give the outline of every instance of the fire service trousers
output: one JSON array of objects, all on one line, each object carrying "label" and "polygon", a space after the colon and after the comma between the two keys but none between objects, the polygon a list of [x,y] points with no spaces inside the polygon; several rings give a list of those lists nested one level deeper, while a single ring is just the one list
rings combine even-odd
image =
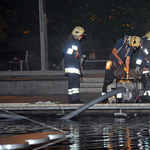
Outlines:
[{"label": "fire service trousers", "polygon": [[80,89],[80,79],[79,74],[71,73],[70,73],[67,75],[69,76],[68,87],[68,99],[69,103],[72,103],[78,100],[80,100],[79,87]]},{"label": "fire service trousers", "polygon": [[143,99],[147,101],[147,99],[150,103],[150,77],[149,72],[145,71],[147,72],[143,71],[141,76],[142,78],[143,86],[145,91],[142,97],[143,97]]},{"label": "fire service trousers", "polygon": [[115,77],[113,72],[116,67],[118,67],[118,65],[114,62],[112,60],[108,60],[106,64],[105,72],[104,83],[103,84],[102,95],[107,93],[107,86],[112,83]]}]

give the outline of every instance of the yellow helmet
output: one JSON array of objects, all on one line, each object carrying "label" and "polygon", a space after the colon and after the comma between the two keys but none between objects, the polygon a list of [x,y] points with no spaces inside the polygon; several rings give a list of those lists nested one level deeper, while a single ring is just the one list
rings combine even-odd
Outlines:
[{"label": "yellow helmet", "polygon": [[149,32],[144,35],[149,39],[150,39],[150,30]]},{"label": "yellow helmet", "polygon": [[78,26],[74,28],[72,32],[72,36],[73,35],[77,37],[81,35],[86,35],[84,33],[85,31],[82,27]]},{"label": "yellow helmet", "polygon": [[137,36],[132,36],[130,39],[129,43],[135,50],[139,45],[139,43],[141,38]]}]

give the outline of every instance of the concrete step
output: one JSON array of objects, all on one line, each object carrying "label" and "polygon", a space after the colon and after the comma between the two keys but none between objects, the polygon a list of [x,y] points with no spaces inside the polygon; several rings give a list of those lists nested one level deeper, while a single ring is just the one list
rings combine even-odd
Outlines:
[{"label": "concrete step", "polygon": [[81,77],[80,82],[88,82],[92,83],[90,82],[97,83],[99,82],[99,83],[104,81],[104,78],[82,78]]},{"label": "concrete step", "polygon": [[102,92],[102,88],[80,88],[80,93],[98,93]]},{"label": "concrete step", "polygon": [[100,93],[102,90],[103,83],[104,79],[102,78],[81,78],[80,81],[80,93]]},{"label": "concrete step", "polygon": [[[97,93],[102,92],[102,90],[104,78],[83,78],[81,79],[80,80],[80,93]],[[113,82],[115,83],[117,81],[114,80]]]},{"label": "concrete step", "polygon": [[103,83],[92,83],[86,82],[88,83],[80,83],[80,88],[90,88],[88,87],[95,88],[101,88],[103,85]]},{"label": "concrete step", "polygon": [[[103,83],[104,82],[104,78],[81,78],[80,81],[82,83]],[[116,82],[115,78],[113,82]]]}]

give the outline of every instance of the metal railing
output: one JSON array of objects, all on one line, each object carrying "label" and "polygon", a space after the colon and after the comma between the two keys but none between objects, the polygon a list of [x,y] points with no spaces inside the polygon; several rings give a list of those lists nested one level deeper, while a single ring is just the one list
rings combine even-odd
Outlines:
[{"label": "metal railing", "polygon": [[107,60],[98,60],[93,59],[89,60],[85,60],[85,62],[107,62]]},{"label": "metal railing", "polygon": [[[86,63],[90,63],[101,62],[99,63],[103,62],[107,62],[107,60],[98,60],[94,59],[91,59],[83,61]],[[62,67],[62,70],[64,70],[64,58],[61,63]]]}]

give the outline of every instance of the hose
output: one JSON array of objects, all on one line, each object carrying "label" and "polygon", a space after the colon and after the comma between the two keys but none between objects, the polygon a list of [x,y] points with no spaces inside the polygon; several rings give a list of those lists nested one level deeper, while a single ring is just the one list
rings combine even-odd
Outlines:
[{"label": "hose", "polygon": [[26,117],[15,114],[10,114],[6,112],[5,113],[1,112],[0,113],[0,118],[4,118],[15,119],[26,119]]},{"label": "hose", "polygon": [[98,99],[95,99],[80,107],[74,111],[68,114],[67,115],[60,118],[62,120],[66,120],[70,119],[76,115],[77,115],[83,111],[87,109],[95,104],[96,104],[106,99],[111,96],[115,95],[119,93],[125,93],[126,89],[125,91],[125,88],[121,88],[117,89],[113,91],[109,92],[106,94],[97,98]]},{"label": "hose", "polygon": [[44,123],[39,122],[35,120],[31,119],[30,118],[19,115],[7,110],[3,110],[3,111],[15,116],[19,118],[20,119],[26,119],[27,120],[35,123],[46,127],[49,128],[50,128],[54,130],[62,132],[67,133],[67,132],[52,126],[48,125]]}]

